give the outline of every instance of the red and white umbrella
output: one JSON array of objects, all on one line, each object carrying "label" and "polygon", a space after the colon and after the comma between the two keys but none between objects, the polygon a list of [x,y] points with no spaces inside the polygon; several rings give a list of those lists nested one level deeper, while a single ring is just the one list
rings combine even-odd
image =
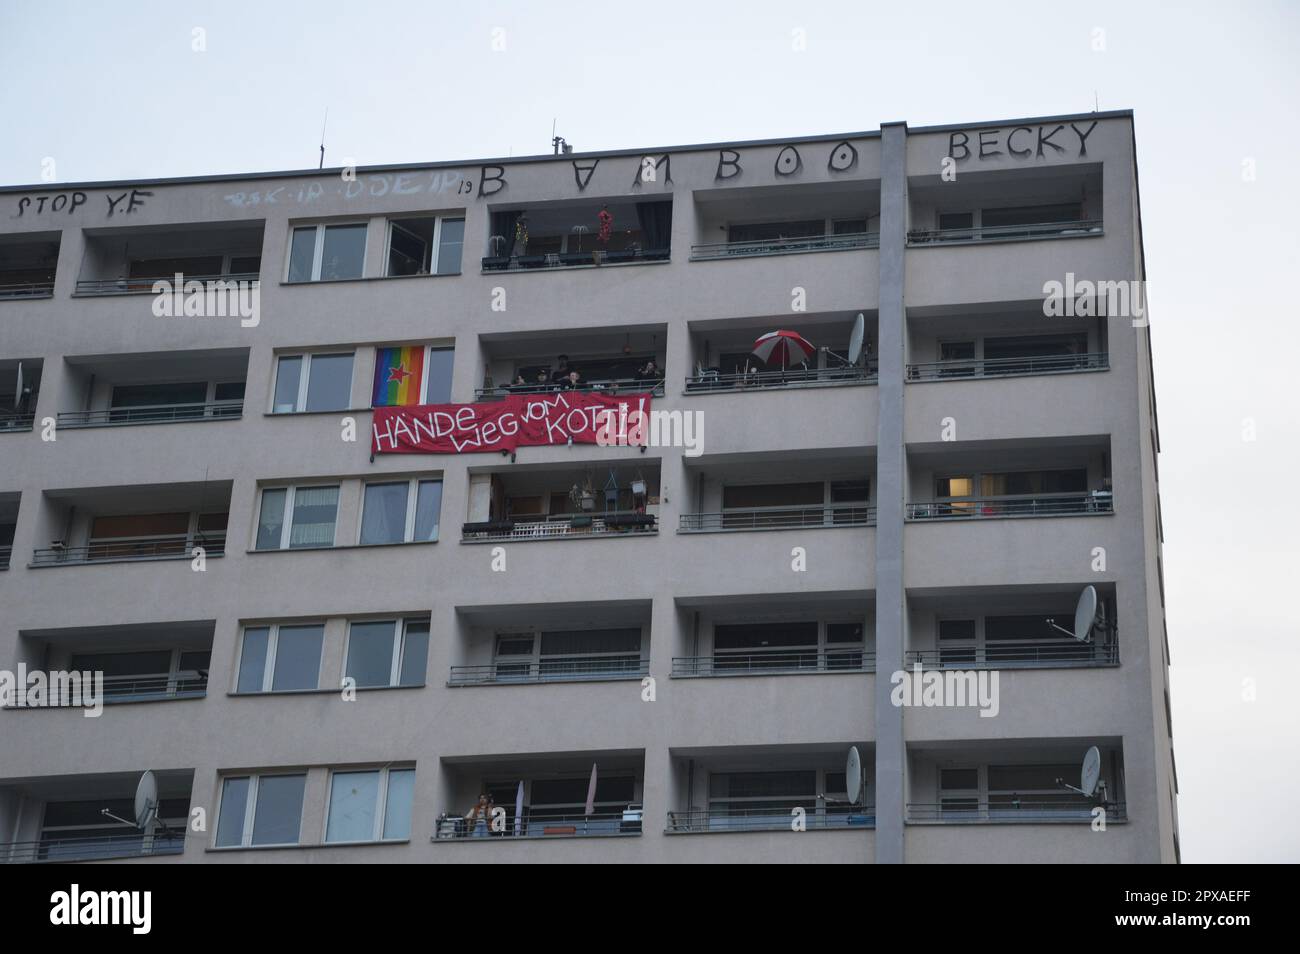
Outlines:
[{"label": "red and white umbrella", "polygon": [[763,335],[757,339],[753,346],[752,353],[769,365],[778,357],[783,368],[808,360],[816,351],[815,346],[797,332],[786,330],[777,330]]}]

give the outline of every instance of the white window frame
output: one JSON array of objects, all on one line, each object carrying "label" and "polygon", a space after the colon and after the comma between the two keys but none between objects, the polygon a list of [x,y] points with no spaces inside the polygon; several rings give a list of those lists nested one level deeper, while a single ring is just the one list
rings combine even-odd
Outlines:
[{"label": "white window frame", "polygon": [[[352,392],[355,384],[357,360],[356,348],[348,349],[280,352],[274,355],[273,372],[273,379],[270,390],[268,413],[281,415],[309,413],[333,413],[337,410],[352,410]],[[307,412],[306,407],[311,368],[311,361],[314,356],[328,357],[350,355],[352,359],[352,365],[349,377],[348,398],[348,406],[325,412]],[[297,393],[292,411],[276,411],[275,399],[281,359],[299,358],[302,360]]]},{"label": "white window frame", "polygon": [[[323,259],[324,238],[325,230],[331,227],[345,226],[363,226],[365,230],[365,238],[363,242],[361,275],[353,279],[331,279],[327,281],[346,281],[366,278],[366,265],[369,236],[369,221],[342,220],[310,224],[290,224],[289,229],[289,240],[282,281],[287,284],[306,284],[322,282],[320,275]],[[311,278],[300,281],[291,281],[290,276],[294,239],[298,231],[314,228],[316,232],[311,273]]]},{"label": "white window frame", "polygon": [[356,686],[358,690],[381,688],[398,688],[403,686],[400,682],[401,668],[410,623],[428,623],[430,627],[429,637],[432,635],[431,618],[418,617],[407,617],[349,620],[342,659],[342,679],[348,678],[348,663],[353,624],[394,623],[393,651],[390,662],[390,670],[388,682],[383,686]]},{"label": "white window frame", "polygon": [[[227,775],[220,778],[219,803],[217,807],[217,823],[213,827],[213,848],[217,850],[236,850],[246,848],[261,848],[295,846],[302,844],[302,819],[305,808],[307,772],[271,772]],[[303,801],[300,805],[298,833],[295,841],[268,843],[253,846],[252,839],[257,802],[260,792],[260,779],[275,777],[304,777]],[[241,831],[239,845],[225,845],[217,846],[216,842],[220,832],[221,805],[225,799],[225,782],[247,778],[249,785]]]},{"label": "white window frame", "polygon": [[[319,691],[324,661],[324,645],[326,625],[325,621],[312,621],[308,620],[289,623],[245,623],[241,629],[238,654],[235,663],[232,693],[245,695],[262,694],[286,694]],[[286,689],[276,690],[272,688],[274,675],[279,633],[282,625],[291,628],[317,626],[321,628],[321,650],[315,682],[316,686],[310,689]],[[261,688],[255,692],[239,692],[239,682],[246,635],[250,629],[268,629],[267,651],[262,674]]]},{"label": "white window frame", "polygon": [[[385,219],[384,278],[399,278],[422,277],[437,275],[441,248],[441,237],[444,221],[453,220],[464,222],[466,218],[463,213],[458,215],[401,215]],[[429,270],[425,276],[396,276],[389,273],[391,254],[391,242],[394,225],[406,220],[435,218],[434,232],[430,240],[430,259]],[[463,265],[463,239],[462,241],[462,267]]]},{"label": "white window frame", "polygon": [[[387,819],[389,796],[390,772],[408,772],[414,773],[417,767],[413,764],[378,767],[347,767],[331,768],[326,789],[326,801],[321,839],[322,844],[337,845],[383,843],[398,843],[410,841],[410,837],[404,838],[384,838],[383,833]],[[339,774],[361,774],[364,773],[378,773],[380,777],[375,814],[375,822],[371,838],[363,840],[329,840],[328,833],[332,803],[334,777]]]},{"label": "white window frame", "polygon": [[[363,543],[361,537],[364,529],[366,496],[366,491],[372,486],[396,485],[402,483],[401,479],[388,480],[380,478],[363,482],[361,498],[362,507],[361,518],[358,522],[357,539],[357,546],[380,546],[395,545],[399,543],[414,543],[415,524],[417,519],[419,486],[423,483],[444,483],[441,477],[414,477],[408,479],[405,522],[402,541],[378,543]],[[441,531],[441,505],[439,511],[439,535]],[[436,536],[432,541],[417,541],[421,543],[434,543],[438,541]]]},{"label": "white window frame", "polygon": [[[266,552],[287,551],[291,549],[289,545],[292,529],[294,509],[296,505],[296,493],[298,489],[314,489],[335,488],[341,500],[341,483],[322,483],[317,484],[273,485],[259,488],[255,523],[253,535],[253,552]],[[257,540],[262,522],[261,518],[265,492],[287,490],[279,545],[273,548],[258,549]],[[337,546],[338,524],[338,500],[336,500],[336,513],[334,523],[334,532],[329,546],[291,548],[300,550],[307,549],[325,549]]]}]

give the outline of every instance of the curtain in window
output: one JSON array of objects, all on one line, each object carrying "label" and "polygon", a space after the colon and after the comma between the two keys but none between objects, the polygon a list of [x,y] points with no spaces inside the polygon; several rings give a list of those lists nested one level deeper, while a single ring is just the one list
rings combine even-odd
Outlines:
[{"label": "curtain in window", "polygon": [[672,206],[671,202],[656,201],[637,203],[637,215],[644,242],[643,250],[648,251],[666,251],[670,249]]},{"label": "curtain in window", "polygon": [[338,492],[338,487],[308,487],[297,489],[295,495],[293,521],[290,533],[290,547],[333,546]]}]

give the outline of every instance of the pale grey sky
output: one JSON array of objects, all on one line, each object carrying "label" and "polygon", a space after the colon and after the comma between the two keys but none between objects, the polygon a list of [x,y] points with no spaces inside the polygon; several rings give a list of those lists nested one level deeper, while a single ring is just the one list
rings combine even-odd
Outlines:
[{"label": "pale grey sky", "polygon": [[[552,122],[580,151],[872,129],[895,119],[915,125],[1026,117],[1102,108],[1135,109],[1163,455],[1160,463],[1174,718],[1184,861],[1300,861],[1300,821],[1290,802],[1300,783],[1298,692],[1286,682],[1300,672],[1300,603],[1296,602],[1298,513],[1271,495],[1279,475],[1300,469],[1296,357],[1300,355],[1300,314],[1284,283],[1300,273],[1297,178],[1288,165],[1300,155],[1300,4],[1292,2],[1177,3],[898,3],[669,0],[615,4],[544,2],[73,2],[0,0],[0,185],[37,182],[49,157],[60,182],[314,167],[325,107],[329,108],[327,164],[408,162],[547,153]],[[792,50],[794,29],[805,30],[807,50]],[[1255,702],[1242,698],[1245,679],[1255,679]],[[205,31],[206,51],[194,51],[195,28]],[[505,51],[492,50],[497,28],[504,30]],[[1245,161],[1254,162],[1254,181],[1242,178]]]}]

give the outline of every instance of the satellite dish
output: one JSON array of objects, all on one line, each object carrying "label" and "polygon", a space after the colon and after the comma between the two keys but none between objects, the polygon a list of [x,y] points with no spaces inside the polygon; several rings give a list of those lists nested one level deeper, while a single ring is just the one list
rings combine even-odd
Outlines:
[{"label": "satellite dish", "polygon": [[1075,609],[1073,636],[1080,641],[1087,641],[1091,632],[1096,614],[1098,602],[1097,593],[1094,586],[1088,584],[1081,593]]},{"label": "satellite dish", "polygon": [[1089,748],[1085,754],[1082,764],[1081,773],[1081,784],[1080,789],[1087,797],[1092,797],[1097,789],[1100,777],[1101,765],[1101,757],[1098,747],[1094,745]]},{"label": "satellite dish", "polygon": [[20,361],[17,366],[15,395],[14,404],[15,409],[20,408],[22,404],[24,388],[22,362]]},{"label": "satellite dish", "polygon": [[848,753],[846,764],[846,785],[848,801],[853,804],[858,803],[862,793],[862,765],[860,755],[856,746],[851,746]]},{"label": "satellite dish", "polygon": [[858,313],[851,334],[848,357],[850,365],[856,365],[862,355],[865,331],[865,321],[863,313]]},{"label": "satellite dish", "polygon": [[134,815],[136,827],[143,831],[147,831],[156,819],[159,801],[156,777],[152,771],[148,770],[142,774],[137,787],[134,802]]}]

